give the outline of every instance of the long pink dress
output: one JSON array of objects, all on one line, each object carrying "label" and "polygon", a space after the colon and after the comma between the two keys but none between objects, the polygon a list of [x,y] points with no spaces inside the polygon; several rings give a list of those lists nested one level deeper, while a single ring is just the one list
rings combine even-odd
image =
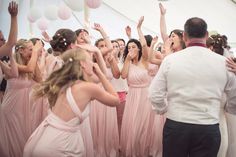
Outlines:
[{"label": "long pink dress", "polygon": [[[91,110],[90,119],[92,134],[94,145],[95,157],[118,157],[119,155],[119,136],[117,118],[117,114],[116,109],[117,108],[113,107],[106,106],[95,100],[91,102]],[[108,79],[111,80],[113,76],[112,75],[110,69],[108,69],[108,75],[109,75]],[[103,88],[102,85],[101,88]]]},{"label": "long pink dress", "polygon": [[71,88],[69,87],[66,92],[66,97],[69,105],[74,113],[75,113],[76,117],[72,119],[67,122],[64,121],[58,117],[52,112],[50,113],[30,137],[25,146],[24,153],[23,157],[77,157],[81,157],[84,155],[85,151],[83,139],[81,135],[80,129],[80,125],[84,119],[88,116],[89,112],[89,104],[86,108],[82,113],[76,104],[76,103],[71,92]]},{"label": "long pink dress", "polygon": [[29,101],[29,94],[34,83],[34,81],[27,79],[20,78],[16,78],[7,80],[7,86],[3,100],[0,110],[0,157],[21,157],[23,154],[24,145],[31,134],[31,109]]},{"label": "long pink dress", "polygon": [[128,78],[127,79],[129,86],[129,90],[127,95],[126,100],[125,108],[122,121],[121,132],[121,150],[122,156],[127,157],[136,157],[161,156],[162,131],[163,130],[164,120],[163,116],[157,115],[154,112],[151,107],[151,104],[148,98],[148,88],[152,78],[149,74],[149,71],[143,68],[137,66],[132,63],[129,68]]}]

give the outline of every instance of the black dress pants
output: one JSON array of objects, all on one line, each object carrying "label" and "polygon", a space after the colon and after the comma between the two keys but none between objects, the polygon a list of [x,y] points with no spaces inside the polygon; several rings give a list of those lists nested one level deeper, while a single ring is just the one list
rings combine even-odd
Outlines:
[{"label": "black dress pants", "polygon": [[209,125],[202,125],[186,123],[183,123],[167,119],[165,125],[164,124],[163,137],[163,157],[217,157],[217,154],[220,146],[221,138],[219,127],[219,124]]}]

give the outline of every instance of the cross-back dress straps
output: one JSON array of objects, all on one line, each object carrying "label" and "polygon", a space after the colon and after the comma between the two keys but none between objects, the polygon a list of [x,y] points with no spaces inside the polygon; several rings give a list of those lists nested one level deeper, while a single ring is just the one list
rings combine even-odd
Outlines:
[{"label": "cross-back dress straps", "polygon": [[70,106],[73,112],[81,121],[82,123],[82,114],[80,110],[75,101],[71,91],[71,87],[67,88],[66,92],[66,96],[68,103]]}]

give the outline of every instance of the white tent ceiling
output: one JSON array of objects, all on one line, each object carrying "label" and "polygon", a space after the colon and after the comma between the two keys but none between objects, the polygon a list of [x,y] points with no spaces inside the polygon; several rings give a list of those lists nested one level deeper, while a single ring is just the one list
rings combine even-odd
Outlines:
[{"label": "white tent ceiling", "polygon": [[[89,14],[89,19],[91,23],[96,22],[100,23],[105,29],[112,39],[120,37],[127,39],[124,30],[125,26],[130,25],[133,31],[133,37],[137,37],[136,30],[136,23],[140,16],[145,16],[145,18],[143,30],[145,34],[158,35],[160,34],[159,27],[159,10],[158,3],[161,1],[155,0],[103,0],[103,4],[97,9],[90,9]],[[218,33],[227,35],[230,43],[236,44],[236,4],[229,0],[172,0],[164,1],[162,0],[162,3],[167,10],[166,17],[168,32],[176,28],[183,29],[184,22],[191,17],[196,16],[204,18],[208,24],[209,31],[213,30],[218,32]],[[34,2],[33,5],[41,8],[42,12],[46,6],[51,4],[59,6],[60,4],[64,3],[63,0],[18,0],[20,4],[19,9],[19,37],[23,38],[27,38],[33,35],[40,37],[40,31],[35,23],[34,24],[30,24],[27,19],[27,15],[30,7],[30,3]],[[81,23],[83,24],[84,14],[83,12],[77,12],[69,19],[65,21],[59,19],[51,22],[47,31],[52,36],[56,30],[60,28],[69,28],[73,30],[83,27]],[[4,31],[5,36],[8,35],[10,18],[6,8],[10,0],[0,0],[0,29]],[[91,33],[95,40],[100,35],[95,31],[91,29]],[[76,20],[79,19],[79,22]]]},{"label": "white tent ceiling", "polygon": [[[161,2],[167,10],[166,17],[167,24],[167,28],[169,32],[174,29],[178,28],[182,29],[185,22],[188,18],[196,16],[205,19],[208,24],[208,29],[209,31],[213,30],[218,32],[218,33],[227,35],[229,37],[229,41],[236,42],[236,4],[229,0],[167,0]],[[123,15],[132,20],[137,21],[138,18],[143,15],[145,16],[144,26],[155,32],[159,33],[159,8],[158,3],[161,1],[155,0],[103,0],[107,5],[114,9],[118,11]]]}]

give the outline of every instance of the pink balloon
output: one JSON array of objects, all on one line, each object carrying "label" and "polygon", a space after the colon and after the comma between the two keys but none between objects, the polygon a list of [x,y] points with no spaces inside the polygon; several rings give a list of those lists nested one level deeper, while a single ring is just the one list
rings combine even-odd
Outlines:
[{"label": "pink balloon", "polygon": [[62,20],[66,20],[70,18],[71,16],[71,9],[66,6],[63,5],[59,7],[58,12],[58,17],[62,19]]},{"label": "pink balloon", "polygon": [[37,24],[38,28],[42,31],[44,31],[48,29],[49,21],[43,18],[41,18],[38,22]]},{"label": "pink balloon", "polygon": [[86,3],[89,8],[95,9],[99,7],[100,7],[100,6],[102,2],[102,0],[86,0]]},{"label": "pink balloon", "polygon": [[27,18],[30,23],[34,23],[36,20],[32,18],[30,14],[27,16]]}]

